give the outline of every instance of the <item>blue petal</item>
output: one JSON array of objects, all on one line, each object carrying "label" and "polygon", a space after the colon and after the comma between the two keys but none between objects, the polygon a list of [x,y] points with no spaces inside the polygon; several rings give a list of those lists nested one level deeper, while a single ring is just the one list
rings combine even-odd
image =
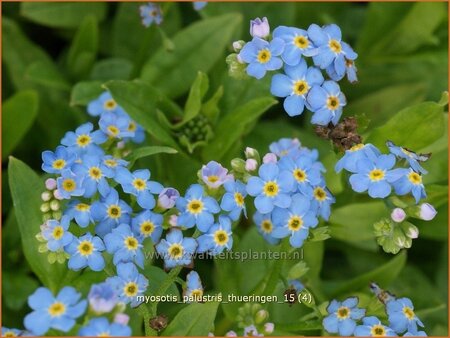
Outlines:
[{"label": "blue petal", "polygon": [[351,185],[353,190],[357,192],[362,192],[366,191],[369,187],[370,182],[366,175],[358,174],[353,174],[352,176],[351,174],[349,181]]},{"label": "blue petal", "polygon": [[372,182],[369,186],[369,191],[368,189],[369,196],[373,197],[374,198],[382,198],[386,197],[390,194],[391,190],[391,186],[387,182],[383,180],[384,181]]},{"label": "blue petal", "polygon": [[256,77],[254,78],[259,79],[263,78],[266,73],[266,67],[263,65],[257,62],[255,62],[248,65],[246,70],[248,75],[251,76]]},{"label": "blue petal", "polygon": [[273,209],[274,206],[271,198],[264,196],[260,195],[256,197],[254,202],[256,207],[258,210],[260,212],[264,214],[266,213],[270,213]]},{"label": "blue petal", "polygon": [[292,80],[287,76],[283,74],[275,74],[272,78],[271,87],[270,92],[271,90],[272,95],[279,97],[284,97],[288,96],[292,94],[292,86],[293,88]]}]

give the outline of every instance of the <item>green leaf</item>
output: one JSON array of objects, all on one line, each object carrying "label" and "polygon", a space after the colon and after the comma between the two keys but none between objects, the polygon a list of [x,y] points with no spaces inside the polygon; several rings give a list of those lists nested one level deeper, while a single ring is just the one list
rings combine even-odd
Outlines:
[{"label": "green leaf", "polygon": [[397,113],[383,125],[373,130],[366,139],[366,143],[371,143],[386,150],[385,141],[390,140],[399,145],[412,149],[421,149],[439,139],[445,133],[443,107],[435,102],[424,102],[404,109]]},{"label": "green leaf", "polygon": [[398,276],[405,265],[407,256],[406,251],[402,251],[386,263],[371,271],[359,276],[344,282],[333,290],[329,290],[332,297],[333,297],[350,292],[354,292],[359,290],[366,289],[370,282],[376,282],[382,286],[389,285]]},{"label": "green leaf", "polygon": [[191,120],[197,116],[200,111],[202,104],[202,100],[207,91],[209,87],[209,80],[206,74],[201,72],[198,72],[197,76],[194,82],[191,87],[188,98],[185,105],[184,112],[184,116],[182,121],[177,126],[183,125]]},{"label": "green leaf", "polygon": [[222,57],[224,57],[224,50],[231,42],[232,34],[239,25],[242,18],[237,12],[203,20],[193,24],[180,32],[174,36],[173,41],[175,49],[172,53],[162,48],[147,62],[142,71],[141,76],[142,79],[158,86],[161,91],[170,97],[177,97],[184,93],[189,87],[194,80],[198,71],[207,73],[216,62]]},{"label": "green leaf", "polygon": [[37,115],[38,109],[38,96],[36,92],[31,90],[26,91],[21,91],[17,93],[2,104],[2,124],[3,128],[2,141],[2,160],[6,159],[7,157],[15,148],[20,142],[32,125]]},{"label": "green leaf", "polygon": [[179,151],[179,147],[168,131],[159,123],[156,113],[156,108],[157,102],[162,99],[159,91],[142,81],[137,80],[135,81],[110,81],[105,86],[110,92],[119,105],[123,107],[128,114],[149,133],[154,137],[166,145],[173,147]]},{"label": "green leaf", "polygon": [[281,330],[290,332],[305,331],[318,331],[323,329],[323,326],[322,321],[318,320],[312,320],[308,321],[299,321],[296,323],[291,323],[287,324],[283,323],[276,323],[275,325],[275,329],[277,330]]},{"label": "green leaf", "polygon": [[203,156],[206,160],[211,159],[220,160],[238,139],[242,137],[250,131],[250,125],[254,122],[266,111],[272,106],[278,102],[271,97],[263,97],[254,99],[226,115],[222,120],[220,120],[215,131],[215,137],[205,149],[204,147]]},{"label": "green leaf", "polygon": [[133,66],[131,62],[127,59],[115,58],[110,58],[108,59],[101,60],[94,64],[90,76],[92,80],[106,81],[113,80],[128,80],[131,74]]},{"label": "green leaf", "polygon": [[166,336],[207,336],[209,332],[211,332],[214,326],[214,321],[219,303],[215,302],[208,302],[203,304],[197,303],[190,304],[179,312],[168,326],[162,333]]},{"label": "green leaf", "polygon": [[330,217],[330,223],[331,237],[352,244],[353,246],[372,251],[376,250],[377,246],[374,235],[373,224],[378,221],[383,217],[388,216],[388,211],[382,201],[376,201],[375,202],[350,204],[333,210]]},{"label": "green leaf", "polygon": [[104,90],[102,87],[102,82],[98,81],[83,81],[85,82],[80,82],[75,85],[72,90],[71,95],[70,101],[70,105],[73,106],[77,105],[86,106],[93,100],[94,100],[100,96]]},{"label": "green leaf", "polygon": [[224,91],[223,86],[220,86],[217,90],[216,92],[208,101],[204,103],[201,109],[202,114],[207,117],[209,121],[213,124],[215,124],[216,123],[220,113],[219,102],[221,99],[223,95]]},{"label": "green leaf", "polygon": [[93,16],[90,15],[85,17],[78,30],[73,40],[68,53],[67,65],[70,72],[73,76],[81,78],[86,76],[89,72],[95,60],[98,47],[98,35],[99,35],[97,23],[97,19]]},{"label": "green leaf", "polygon": [[164,153],[171,154],[175,154],[178,152],[176,149],[168,147],[162,146],[148,146],[144,147],[141,147],[133,150],[125,159],[130,162],[130,167],[132,167],[136,160],[156,154]]},{"label": "green leaf", "polygon": [[28,297],[32,294],[39,285],[39,283],[28,275],[22,272],[18,271],[10,272],[4,270],[2,280],[2,294],[8,296],[4,296],[3,300],[8,308],[18,311],[24,306],[27,301]]},{"label": "green leaf", "polygon": [[[168,276],[169,275],[160,268],[155,266],[147,266],[145,269],[145,274],[150,281],[149,285],[146,291],[147,294],[151,295],[155,295],[163,283],[167,280]],[[164,291],[164,295],[173,295],[179,297],[179,292],[177,287],[175,283],[172,283],[167,290]]]},{"label": "green leaf", "polygon": [[37,2],[29,2],[25,3],[21,3],[21,14],[28,19],[35,22],[46,26],[58,28],[77,28],[87,15],[93,15],[100,21],[105,18],[108,4],[99,2],[80,3],[72,2],[63,3]]},{"label": "green leaf", "polygon": [[29,80],[46,87],[49,89],[54,89],[66,91],[70,91],[70,86],[68,82],[54,64],[46,62],[40,61],[33,62],[26,70],[25,77]]},{"label": "green leaf", "polygon": [[38,247],[40,243],[36,240],[35,235],[40,233],[40,226],[42,223],[42,215],[40,211],[40,195],[44,188],[43,181],[38,177],[36,173],[20,160],[10,157],[8,169],[9,175],[9,182],[17,219],[21,236],[24,253],[28,263],[33,271],[44,285],[48,287],[55,293],[63,283],[64,279],[69,278],[66,264],[50,264],[47,259],[47,255],[38,253]]}]

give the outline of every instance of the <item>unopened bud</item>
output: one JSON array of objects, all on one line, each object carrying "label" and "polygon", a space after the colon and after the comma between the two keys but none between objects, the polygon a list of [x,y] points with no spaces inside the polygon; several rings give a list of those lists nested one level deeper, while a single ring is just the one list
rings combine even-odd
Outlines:
[{"label": "unopened bud", "polygon": [[269,315],[269,313],[265,310],[260,310],[256,313],[255,318],[255,322],[256,324],[260,324],[264,322],[268,319]]},{"label": "unopened bud", "polygon": [[46,212],[50,211],[50,207],[49,203],[43,203],[40,208],[41,212],[44,213],[48,213]]},{"label": "unopened bud", "polygon": [[269,334],[273,333],[274,329],[274,323],[265,323],[264,327],[264,331]]},{"label": "unopened bud", "polygon": [[58,211],[60,208],[60,204],[58,200],[52,200],[50,203],[50,209],[53,211]]},{"label": "unopened bud", "polygon": [[241,40],[237,40],[239,41],[234,41],[232,45],[235,52],[239,52],[243,47],[245,45],[245,41]]},{"label": "unopened bud", "polygon": [[424,203],[420,205],[420,218],[423,220],[428,221],[432,220],[436,216],[437,212],[433,206],[431,204],[427,203]]},{"label": "unopened bud", "polygon": [[276,155],[273,153],[267,153],[263,158],[263,162],[264,164],[271,163],[277,163],[278,160]]},{"label": "unopened bud", "polygon": [[54,190],[53,194],[56,199],[61,200],[63,199],[63,197],[60,193],[58,189],[57,189],[55,190]]},{"label": "unopened bud", "polygon": [[403,221],[406,217],[406,214],[404,210],[400,208],[395,208],[391,213],[391,219],[395,222],[399,223]]},{"label": "unopened bud", "polygon": [[231,161],[231,166],[234,171],[243,173],[244,171],[245,173],[245,167],[246,163],[243,159],[237,158],[236,158]]},{"label": "unopened bud", "polygon": [[57,184],[56,180],[52,178],[50,178],[45,181],[45,185],[48,190],[54,190],[56,188]]},{"label": "unopened bud", "polygon": [[237,336],[236,332],[232,331],[228,331],[225,335],[227,337],[237,337]]},{"label": "unopened bud", "polygon": [[114,317],[114,323],[120,324],[123,325],[127,325],[129,321],[130,317],[127,314],[123,313],[117,313]]},{"label": "unopened bud", "polygon": [[250,23],[250,33],[252,37],[258,37],[263,39],[267,37],[270,33],[270,28],[269,23],[266,17],[263,17],[263,19],[257,18],[255,20],[251,20]]},{"label": "unopened bud", "polygon": [[173,227],[176,227],[177,225],[178,216],[174,214],[169,217],[169,222],[168,220],[169,224]]},{"label": "unopened bud", "polygon": [[60,211],[54,211],[52,214],[53,219],[58,220],[60,220],[62,216],[62,212]]},{"label": "unopened bud", "polygon": [[52,195],[49,191],[46,191],[42,193],[41,196],[42,201],[47,202],[51,199]]},{"label": "unopened bud", "polygon": [[258,164],[256,160],[252,159],[249,159],[245,161],[245,170],[250,172],[256,170],[258,166]]}]

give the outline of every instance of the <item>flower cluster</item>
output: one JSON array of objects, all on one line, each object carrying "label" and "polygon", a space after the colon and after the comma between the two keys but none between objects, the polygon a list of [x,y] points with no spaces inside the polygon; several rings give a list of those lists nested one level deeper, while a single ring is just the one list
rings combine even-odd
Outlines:
[{"label": "flower cluster", "polygon": [[[328,221],[330,214],[330,207],[335,199],[327,188],[323,175],[324,167],[318,160],[318,152],[301,146],[300,142],[296,139],[282,139],[270,145],[271,152],[265,155],[260,166],[256,158],[248,158],[246,167],[251,174],[246,185],[246,190],[250,196],[254,197],[254,203],[257,210],[253,218],[260,232],[269,243],[278,243],[281,238],[289,237],[291,245],[296,248],[301,247],[309,235],[310,230],[318,225],[318,216]],[[255,166],[251,165],[255,162]]]},{"label": "flower cluster", "polygon": [[[367,191],[370,197],[375,198],[384,198],[389,196],[393,189],[397,195],[405,195],[410,193],[414,198],[417,204],[421,199],[426,197],[422,176],[426,171],[420,166],[419,162],[428,159],[428,157],[420,156],[413,152],[405,148],[396,145],[388,140],[387,145],[391,154],[382,154],[378,148],[371,144],[359,144],[355,145],[345,152],[344,156],[336,163],[335,169],[338,173],[344,169],[352,174],[349,180],[353,190],[360,193]],[[402,165],[401,160],[405,160],[409,167],[396,167],[396,165]]]},{"label": "flower cluster", "polygon": [[426,336],[425,332],[421,330],[424,326],[414,311],[414,307],[410,299],[406,298],[396,298],[388,292],[381,289],[377,284],[371,283],[371,290],[383,304],[388,318],[388,325],[382,323],[380,319],[374,315],[368,316],[366,309],[358,308],[358,297],[351,297],[341,302],[335,300],[331,301],[327,309],[328,316],[323,319],[323,326],[326,331],[330,333],[336,333],[342,336],[371,336],[375,337],[386,336],[396,336],[400,335],[407,336]]},{"label": "flower cluster", "polygon": [[[277,73],[272,78],[270,91],[274,96],[284,98],[284,108],[289,116],[297,116],[302,114],[305,108],[313,113],[311,123],[326,126],[330,123],[336,125],[341,117],[343,108],[346,104],[346,99],[337,82],[346,75],[350,82],[357,82],[355,62],[357,55],[349,45],[343,41],[340,28],[336,25],[332,24],[321,27],[313,23],[307,30],[294,27],[280,26],[274,29],[271,37],[269,24],[267,18],[257,19],[250,22],[250,33],[253,38],[250,42],[238,42],[233,45],[237,55],[228,59],[232,75],[244,71],[250,76],[260,79],[264,77],[268,71],[273,71],[283,69],[283,73]],[[325,79],[325,75],[330,79]]]}]

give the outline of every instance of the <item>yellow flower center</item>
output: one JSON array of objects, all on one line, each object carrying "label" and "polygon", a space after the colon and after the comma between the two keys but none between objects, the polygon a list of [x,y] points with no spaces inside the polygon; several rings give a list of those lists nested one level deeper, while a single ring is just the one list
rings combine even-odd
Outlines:
[{"label": "yellow flower center", "polygon": [[137,295],[139,288],[138,290],[138,285],[134,282],[129,282],[124,286],[123,290],[124,294],[128,297],[133,297]]},{"label": "yellow flower center", "polygon": [[334,96],[329,96],[326,103],[329,110],[335,110],[339,108],[339,101],[338,97]]},{"label": "yellow flower center", "polygon": [[357,144],[353,146],[349,149],[349,151],[354,152],[359,150],[363,148],[364,148],[364,144],[360,143],[361,144]]},{"label": "yellow flower center", "polygon": [[262,220],[261,227],[262,231],[268,234],[270,234],[271,233],[273,229],[273,225],[271,221],[269,220],[264,220],[263,222]]},{"label": "yellow flower center", "polygon": [[293,216],[289,219],[288,224],[288,226],[289,230],[293,231],[297,231],[300,230],[303,224],[303,221],[301,217],[297,216]]},{"label": "yellow flower center", "polygon": [[184,251],[183,247],[179,244],[178,243],[174,243],[168,248],[168,252],[171,257],[175,259],[180,259],[183,255]]},{"label": "yellow flower center", "polygon": [[308,92],[309,88],[309,86],[307,82],[303,80],[299,80],[295,82],[293,86],[293,93],[296,95],[302,96],[304,95]]},{"label": "yellow flower center", "polygon": [[402,308],[404,309],[402,310],[405,316],[408,320],[412,320],[415,316],[415,314],[413,310],[409,307],[406,306]]},{"label": "yellow flower center", "polygon": [[228,234],[223,230],[219,230],[215,232],[214,236],[214,240],[216,244],[221,246],[225,245],[228,241]]},{"label": "yellow flower center", "polygon": [[133,121],[131,121],[128,126],[127,130],[131,132],[134,132],[135,131],[137,127],[136,128],[136,123]]},{"label": "yellow flower center", "polygon": [[381,337],[385,336],[386,332],[385,333],[385,328],[383,327],[384,326],[379,324],[372,326],[370,333],[371,331],[371,336],[377,337]]},{"label": "yellow flower center", "polygon": [[323,201],[326,200],[326,194],[325,190],[320,187],[316,187],[313,192],[314,198],[319,201]]},{"label": "yellow flower center", "polygon": [[112,110],[116,108],[117,104],[114,99],[110,99],[104,102],[104,108],[108,110]]},{"label": "yellow flower center", "polygon": [[75,208],[77,211],[81,211],[84,212],[89,210],[90,208],[90,206],[84,203],[80,203],[76,205]]},{"label": "yellow flower center", "polygon": [[140,226],[140,231],[144,236],[148,236],[152,234],[155,228],[154,223],[148,220],[143,222],[142,222]]},{"label": "yellow flower center", "polygon": [[201,299],[203,295],[203,290],[199,289],[195,289],[191,291],[191,293],[190,297],[194,298],[196,300],[201,300]]},{"label": "yellow flower center", "polygon": [[375,181],[379,181],[385,178],[385,172],[383,170],[377,169],[372,169],[374,170],[370,171],[369,176],[370,180]]},{"label": "yellow flower center", "polygon": [[338,319],[345,319],[349,317],[350,315],[350,309],[347,307],[343,306],[338,309],[336,314]]},{"label": "yellow flower center", "polygon": [[203,210],[203,202],[199,200],[195,200],[195,199],[189,202],[187,206],[187,210],[192,214],[198,214],[202,212]]},{"label": "yellow flower center", "polygon": [[78,246],[78,252],[83,256],[88,256],[92,254],[94,249],[92,242],[91,242],[87,240],[80,242],[80,244]]},{"label": "yellow flower center", "polygon": [[3,333],[3,337],[16,337],[17,335],[12,331],[8,331]]},{"label": "yellow flower center", "polygon": [[299,35],[301,36],[296,36],[294,39],[294,43],[298,48],[303,49],[308,47],[309,46],[309,42],[307,38],[304,36],[303,36]]},{"label": "yellow flower center", "polygon": [[56,160],[52,163],[52,167],[55,169],[59,170],[64,168],[66,164],[66,162],[62,159],[58,159]]},{"label": "yellow flower center", "polygon": [[259,62],[264,64],[270,61],[271,57],[271,52],[267,49],[263,49],[259,51],[257,58]]},{"label": "yellow flower center", "polygon": [[269,181],[265,183],[263,190],[264,194],[269,197],[273,197],[278,195],[279,188],[277,183],[273,181]]},{"label": "yellow flower center", "polygon": [[56,226],[53,230],[52,235],[54,238],[54,239],[58,240],[62,238],[64,234],[64,229],[60,226]]},{"label": "yellow flower center", "polygon": [[89,169],[89,175],[92,179],[97,180],[101,179],[102,177],[102,172],[100,168],[94,166]]},{"label": "yellow flower center", "polygon": [[415,172],[412,172],[408,174],[408,177],[409,181],[415,185],[418,185],[422,183],[422,176]]},{"label": "yellow flower center", "polygon": [[242,206],[244,203],[244,198],[242,194],[238,192],[235,192],[234,197],[235,201],[238,206]]},{"label": "yellow flower center", "polygon": [[66,308],[64,304],[60,302],[55,302],[49,306],[48,311],[51,317],[58,317],[62,315],[66,312]]},{"label": "yellow flower center", "polygon": [[211,183],[214,183],[218,181],[219,179],[219,177],[215,175],[210,175],[212,176],[208,176],[207,180]]},{"label": "yellow flower center", "polygon": [[96,335],[99,337],[110,337],[110,336],[109,332],[102,332]]},{"label": "yellow flower center", "polygon": [[79,147],[83,148],[87,146],[91,143],[91,138],[90,136],[86,134],[82,134],[77,137],[76,143],[77,143]]},{"label": "yellow flower center", "polygon": [[71,192],[75,190],[76,188],[76,184],[74,180],[72,179],[65,179],[62,184],[63,189],[68,192]]},{"label": "yellow flower center", "polygon": [[331,50],[335,53],[339,53],[343,50],[342,49],[340,42],[334,39],[331,39],[329,42],[329,46]]},{"label": "yellow flower center", "polygon": [[121,216],[121,208],[117,205],[112,205],[108,208],[107,212],[109,217],[115,219],[120,218]]},{"label": "yellow flower center", "polygon": [[303,182],[306,181],[307,177],[307,175],[305,171],[301,169],[296,169],[293,171],[293,175],[295,179],[299,182]]},{"label": "yellow flower center", "polygon": [[132,251],[136,250],[138,247],[138,243],[137,239],[131,236],[129,236],[124,239],[124,242],[125,246],[128,250]]},{"label": "yellow flower center", "polygon": [[112,137],[115,137],[119,134],[120,130],[114,125],[109,125],[107,128],[107,129],[109,133]]},{"label": "yellow flower center", "polygon": [[136,190],[140,191],[145,190],[146,186],[146,181],[142,179],[138,178],[135,178],[132,182],[132,184]]},{"label": "yellow flower center", "polygon": [[104,161],[105,165],[107,165],[109,167],[116,167],[118,163],[117,162],[116,160],[112,159],[108,159]]}]

